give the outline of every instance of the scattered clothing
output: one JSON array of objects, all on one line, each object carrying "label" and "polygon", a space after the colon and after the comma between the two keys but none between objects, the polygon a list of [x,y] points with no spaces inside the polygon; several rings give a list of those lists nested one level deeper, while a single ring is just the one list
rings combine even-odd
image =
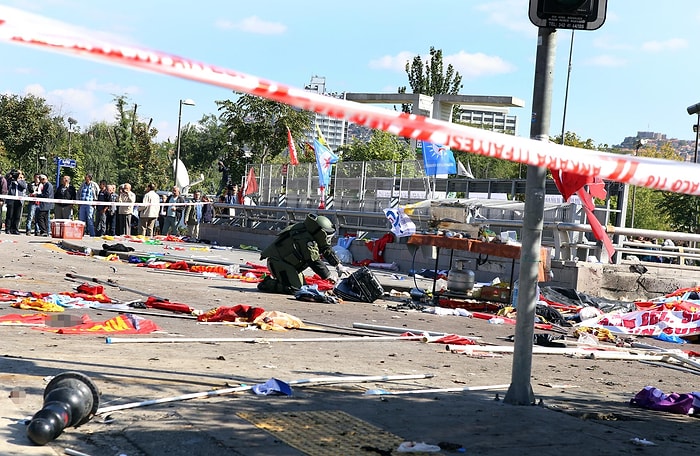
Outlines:
[{"label": "scattered clothing", "polygon": [[630,403],[633,406],[654,410],[680,414],[686,414],[691,415],[700,410],[700,392],[664,394],[661,390],[652,386],[648,386],[637,393]]}]

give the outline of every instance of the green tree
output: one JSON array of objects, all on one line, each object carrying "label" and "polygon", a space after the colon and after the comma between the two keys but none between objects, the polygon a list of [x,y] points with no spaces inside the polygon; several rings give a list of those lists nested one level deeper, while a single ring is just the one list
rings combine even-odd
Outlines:
[{"label": "green tree", "polygon": [[[564,145],[579,148],[593,150],[598,150],[593,140],[589,138],[585,140],[577,135],[576,133],[570,131],[566,131],[564,135]],[[556,144],[562,144],[561,135],[557,135],[549,139]]]},{"label": "green tree", "polygon": [[[471,154],[455,151],[455,158],[461,162],[467,169],[471,168],[474,178],[479,179],[517,179],[526,177],[526,165],[523,165],[505,160],[475,154]],[[482,125],[478,125],[462,122],[454,122],[459,124],[481,129],[487,129]],[[507,134],[515,134],[512,131]]]},{"label": "green tree", "polygon": [[[228,167],[235,166],[234,159],[232,155],[233,150],[230,135],[225,125],[213,114],[207,114],[202,117],[196,125],[187,125],[183,127],[180,147],[181,149],[180,156],[182,161],[189,173],[191,181],[199,180],[199,176],[204,175],[203,183],[197,185],[198,189],[210,194],[217,193],[219,182],[221,177],[218,170],[218,160],[223,161]],[[232,180],[236,181],[232,175]]]},{"label": "green tree", "polygon": [[517,179],[526,177],[526,165],[523,165],[505,160],[489,157],[473,154],[465,154],[460,152],[456,152],[456,159],[460,160],[467,169],[467,161],[475,179]]},{"label": "green tree", "polygon": [[700,223],[698,219],[700,210],[700,200],[699,196],[680,194],[669,192],[659,192],[661,197],[655,204],[656,213],[660,212],[665,216],[672,231],[678,231],[697,234],[700,233]]},{"label": "green tree", "polygon": [[[81,158],[77,160],[80,168],[74,173],[81,178],[83,173],[91,173],[96,181],[103,180],[117,185],[119,174],[117,159],[117,151],[114,139],[113,129],[113,125],[106,122],[96,122],[87,127],[83,133],[79,134],[78,140],[72,144],[80,143],[78,148]],[[70,171],[66,170],[69,175]]]},{"label": "green tree", "polygon": [[[442,51],[431,46],[428,60],[424,63],[420,56],[415,56],[412,61],[406,63],[405,68],[411,90],[415,94],[420,94],[433,96],[439,94],[458,94],[462,87],[462,76],[454,68],[452,64],[448,64],[446,70],[444,66]],[[402,107],[403,112],[410,112],[411,108],[411,104],[404,104]],[[398,93],[406,93],[407,87],[403,86],[398,88]]]},{"label": "green tree", "polygon": [[[632,200],[628,206],[627,220],[631,220],[630,225],[635,228],[656,230],[671,231],[677,229],[685,230],[687,220],[678,209],[689,202],[683,196],[671,193],[667,196],[661,191],[639,187],[634,187],[629,193]],[[641,145],[633,152],[639,156],[681,161],[682,160],[670,143],[666,142],[659,145]]]},{"label": "green tree", "polygon": [[137,115],[137,105],[129,106],[127,96],[116,96],[115,101],[117,109],[116,125],[114,127],[114,140],[116,148],[116,160],[119,183],[129,182],[136,193],[143,191],[148,183],[152,182],[156,184],[158,188],[162,188],[172,182],[172,174],[169,170],[169,165],[159,153],[154,141],[158,131],[151,127],[151,120],[147,123],[140,120]]},{"label": "green tree", "polygon": [[0,139],[1,149],[0,163],[5,173],[10,167],[22,169],[28,174],[37,168],[39,163],[39,157],[43,156],[50,160],[48,152],[54,150],[67,131],[62,128],[63,119],[53,114],[52,107],[48,105],[44,99],[33,95],[21,96],[11,94],[9,95],[0,95]]},{"label": "green tree", "polygon": [[[700,233],[698,214],[700,207],[700,198],[696,196],[638,188],[636,194],[638,199],[640,194],[650,194],[648,208],[642,208],[641,213],[639,209],[635,209],[635,227],[639,228],[658,229],[670,231],[679,231],[691,233]],[[638,149],[638,155],[679,161],[683,161],[669,142],[662,144],[658,147],[645,147]]]},{"label": "green tree", "polygon": [[[274,157],[286,151],[288,145],[287,138],[287,127],[291,131],[294,138],[301,138],[311,130],[313,115],[310,111],[302,111],[282,103],[251,95],[243,94],[235,101],[228,100],[216,101],[220,114],[219,118],[224,124],[231,143],[228,158],[232,177],[244,175],[245,169],[245,164],[249,162],[268,162]],[[300,159],[303,154],[299,153]]]},{"label": "green tree", "polygon": [[410,149],[409,145],[404,139],[387,132],[379,130],[373,130],[372,136],[368,142],[361,141],[357,139],[350,144],[341,147],[337,152],[343,161],[368,161],[372,160],[383,161],[396,161],[411,160],[415,159],[415,155]]}]

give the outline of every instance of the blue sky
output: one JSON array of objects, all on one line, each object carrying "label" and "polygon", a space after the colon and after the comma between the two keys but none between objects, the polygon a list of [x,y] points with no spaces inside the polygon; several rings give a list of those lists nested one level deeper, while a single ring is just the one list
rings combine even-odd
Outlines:
[{"label": "blue sky", "polygon": [[[296,87],[305,86],[313,75],[325,76],[329,92],[395,92],[398,86],[408,85],[403,66],[416,55],[427,55],[431,46],[442,49],[446,64],[451,62],[463,76],[463,94],[515,96],[525,101],[525,107],[510,111],[519,116],[519,136],[529,136],[537,31],[528,18],[528,0],[357,0],[350,2],[322,2],[302,0],[258,0],[254,2],[210,0],[188,1],[164,1],[0,0],[0,4],[79,26],[127,43],[217,65]],[[700,101],[697,54],[700,42],[700,1],[609,0],[607,20],[599,31],[576,31],[565,129],[597,143],[617,144],[641,130],[665,133],[671,138],[695,140],[692,126],[698,119],[687,114],[686,107]],[[202,115],[216,113],[215,100],[231,99],[232,93],[225,89],[162,75],[145,73],[12,45],[0,41],[0,93],[43,95],[61,114],[75,118],[80,126],[114,117],[113,96],[126,94],[137,106],[140,117],[152,120],[160,132],[159,139],[176,138],[179,99],[192,98],[197,106],[183,108],[183,124],[198,121]],[[558,30],[550,134],[561,133],[571,31]]]}]

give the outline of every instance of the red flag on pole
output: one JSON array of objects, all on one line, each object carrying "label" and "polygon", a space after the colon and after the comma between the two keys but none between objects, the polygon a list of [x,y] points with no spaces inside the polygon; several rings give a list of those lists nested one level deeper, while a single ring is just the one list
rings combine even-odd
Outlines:
[{"label": "red flag on pole", "polygon": [[259,192],[258,191],[258,185],[256,179],[255,173],[253,167],[251,167],[245,182],[245,190],[244,194],[245,196]]},{"label": "red flag on pole", "polygon": [[298,165],[299,163],[297,156],[297,153],[295,144],[290,130],[288,126],[287,128],[288,136],[287,134],[289,151],[290,164],[294,166]]},{"label": "red flag on pole", "polygon": [[[552,176],[558,189],[566,202],[573,194],[577,194],[581,200],[590,225],[595,238],[603,243],[603,244],[610,258],[614,253],[615,249],[606,231],[594,214],[595,204],[592,197],[603,199],[607,198],[604,184],[601,178],[597,177],[580,175],[572,172],[567,172],[559,170],[552,170]],[[588,184],[588,191],[584,188]]]}]

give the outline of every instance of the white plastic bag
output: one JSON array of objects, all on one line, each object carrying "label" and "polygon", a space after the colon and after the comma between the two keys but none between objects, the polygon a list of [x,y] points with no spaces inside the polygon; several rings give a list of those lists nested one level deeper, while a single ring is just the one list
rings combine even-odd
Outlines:
[{"label": "white plastic bag", "polygon": [[337,245],[332,247],[333,250],[342,264],[352,264],[353,260],[352,254],[347,248]]}]

